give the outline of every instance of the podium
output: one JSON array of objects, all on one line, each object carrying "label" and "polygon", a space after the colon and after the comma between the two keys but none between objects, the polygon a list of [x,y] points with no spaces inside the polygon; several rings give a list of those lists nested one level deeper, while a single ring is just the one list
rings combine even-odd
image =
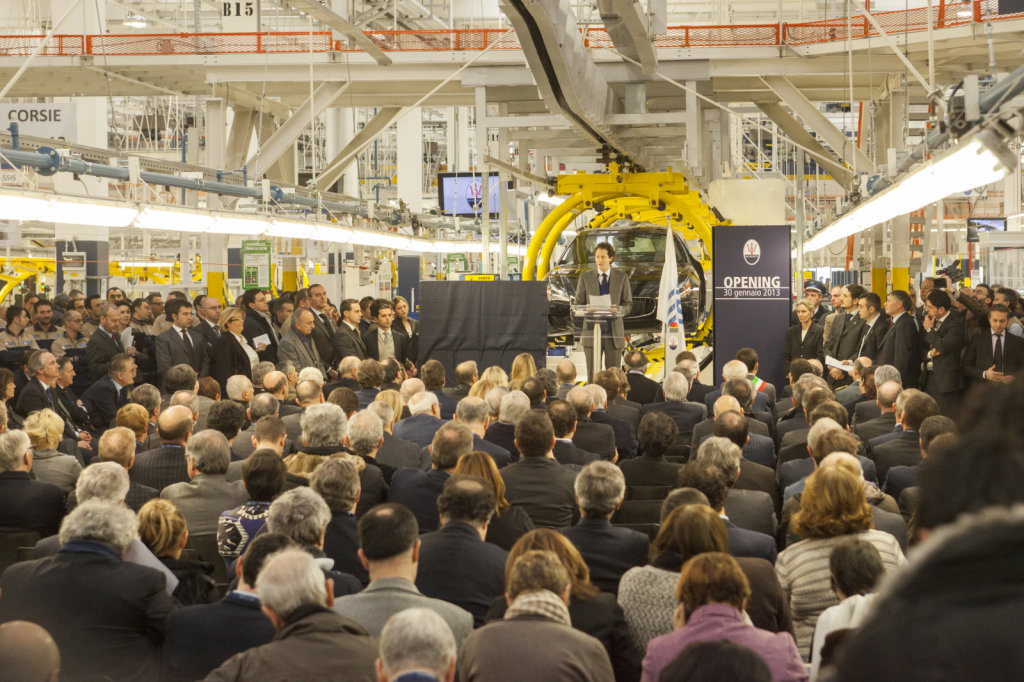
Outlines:
[{"label": "podium", "polygon": [[[606,323],[610,325],[612,321],[625,317],[617,305],[605,306],[583,305],[573,305],[571,309],[573,317],[582,317],[584,321],[584,339],[586,332],[586,326],[588,322],[592,327],[593,340],[592,359],[592,374],[595,374],[602,369],[601,358],[603,350],[602,345],[602,330]],[[592,381],[594,376],[590,376],[587,381]]]}]

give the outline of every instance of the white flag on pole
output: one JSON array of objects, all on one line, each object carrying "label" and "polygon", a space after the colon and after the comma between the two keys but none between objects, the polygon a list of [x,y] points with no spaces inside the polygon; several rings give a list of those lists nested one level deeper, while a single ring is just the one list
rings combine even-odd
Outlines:
[{"label": "white flag on pole", "polygon": [[682,326],[682,319],[679,289],[679,281],[675,250],[675,240],[671,223],[667,229],[667,236],[665,244],[665,261],[660,283],[657,316],[666,330],[677,329]]}]

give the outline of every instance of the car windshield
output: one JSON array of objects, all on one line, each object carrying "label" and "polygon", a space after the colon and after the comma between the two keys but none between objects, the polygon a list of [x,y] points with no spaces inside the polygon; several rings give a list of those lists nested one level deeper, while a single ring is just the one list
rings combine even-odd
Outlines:
[{"label": "car windshield", "polygon": [[[633,229],[625,231],[598,229],[581,234],[574,241],[572,247],[566,250],[560,262],[561,265],[589,265],[593,263],[594,248],[601,242],[609,242],[615,250],[615,262],[618,266],[643,264],[650,265],[663,263],[666,234],[664,229],[639,230]],[[677,263],[687,262],[682,250],[677,241],[675,246]]]}]

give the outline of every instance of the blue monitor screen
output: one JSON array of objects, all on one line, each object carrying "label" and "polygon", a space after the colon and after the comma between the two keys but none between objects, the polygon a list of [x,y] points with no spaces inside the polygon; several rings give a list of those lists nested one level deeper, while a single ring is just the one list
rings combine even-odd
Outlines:
[{"label": "blue monitor screen", "polygon": [[[467,172],[458,173],[438,173],[438,184],[439,208],[443,215],[466,217],[479,217],[483,209],[483,175]],[[497,173],[490,173],[488,177],[489,191],[489,217],[496,218],[498,214],[498,199],[499,181]]]}]

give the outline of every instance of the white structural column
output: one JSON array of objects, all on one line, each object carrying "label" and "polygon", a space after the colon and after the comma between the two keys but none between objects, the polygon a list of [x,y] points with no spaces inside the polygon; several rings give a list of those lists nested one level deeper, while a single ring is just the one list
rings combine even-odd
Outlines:
[{"label": "white structural column", "polygon": [[477,87],[475,91],[476,109],[476,144],[475,169],[481,174],[482,192],[482,203],[480,219],[481,241],[483,258],[484,274],[493,272],[490,254],[490,196],[488,178],[489,167],[485,164],[485,159],[488,153],[487,114],[486,91],[485,87]]},{"label": "white structural column", "polygon": [[397,185],[398,197],[405,201],[410,211],[417,213],[422,212],[423,196],[423,149],[422,126],[422,110],[418,107],[411,110],[397,122]]},{"label": "white structural column", "polygon": [[[343,148],[352,141],[355,133],[353,120],[354,110],[350,108],[331,108],[326,113],[326,154],[329,159],[335,159]],[[355,157],[345,168],[340,169],[341,176],[339,189],[344,194],[355,197],[359,197],[359,187],[358,172]]]}]

